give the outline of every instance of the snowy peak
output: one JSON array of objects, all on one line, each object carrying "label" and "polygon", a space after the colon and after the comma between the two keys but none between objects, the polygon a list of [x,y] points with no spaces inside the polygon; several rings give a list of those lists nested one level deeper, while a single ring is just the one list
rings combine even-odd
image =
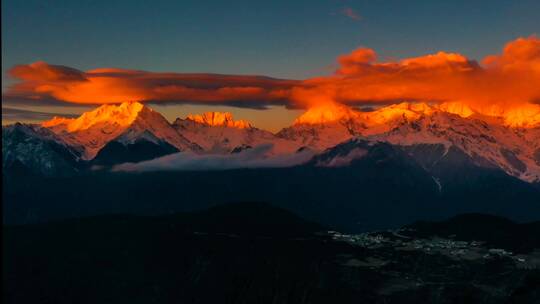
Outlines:
[{"label": "snowy peak", "polygon": [[311,107],[303,114],[296,119],[291,127],[283,128],[276,136],[285,140],[294,142],[299,147],[308,147],[315,150],[321,151],[349,139],[353,136],[358,135],[356,129],[360,128],[357,123],[361,118],[362,112],[356,110],[343,104],[333,103],[326,103]]},{"label": "snowy peak", "polygon": [[97,154],[108,142],[115,141],[124,144],[130,144],[142,139],[157,144],[162,141],[166,142],[179,150],[196,149],[187,139],[177,132],[161,114],[138,102],[126,102],[118,105],[103,105],[93,111],[87,112],[75,119],[57,118],[44,122],[42,126],[48,128],[60,136],[68,143],[72,145],[79,144],[85,147],[84,159],[93,159]]},{"label": "snowy peak", "polygon": [[523,106],[513,108],[509,110],[501,112],[504,119],[504,123],[506,126],[513,127],[529,128],[540,127],[540,105],[527,104]]},{"label": "snowy peak", "polygon": [[198,115],[189,114],[186,119],[191,121],[210,126],[221,126],[235,128],[243,129],[247,129],[252,128],[252,125],[248,122],[244,120],[234,120],[232,114],[228,112],[208,112]]},{"label": "snowy peak", "polygon": [[197,149],[199,148],[195,146],[175,130],[166,118],[159,113],[147,107],[143,107],[138,113],[136,117],[132,122],[122,133],[116,140],[125,144],[132,143],[138,140],[145,140],[156,143],[160,143],[157,141],[164,141],[175,147],[180,151]]},{"label": "snowy peak", "polygon": [[385,132],[364,132],[370,140],[383,141],[402,146],[411,146],[419,144],[442,144],[447,148],[454,147],[465,153],[480,166],[497,167],[509,174],[527,181],[540,181],[540,167],[535,160],[535,154],[540,144],[534,144],[534,139],[538,133],[537,129],[522,129],[512,128],[499,124],[491,124],[481,119],[473,117],[466,118],[453,114],[441,111],[436,111],[432,115],[423,116],[418,119],[399,123],[393,128]]},{"label": "snowy peak", "polygon": [[79,118],[68,119],[59,117],[55,117],[51,120],[43,122],[41,126],[48,127],[55,127],[62,126],[69,132],[75,132],[88,129],[96,125],[103,123],[118,125],[120,127],[125,127],[131,125],[143,109],[147,111],[153,111],[138,102],[125,102],[119,105],[103,105],[92,111],[83,113]]},{"label": "snowy peak", "polygon": [[365,112],[359,111],[345,105],[333,103],[329,104],[319,105],[309,109],[295,121],[292,127],[286,128],[280,131],[277,135],[283,138],[297,142],[302,145],[318,150],[322,150],[336,145],[355,136],[365,136],[387,132],[393,129],[398,125],[405,122],[415,120],[427,115],[432,115],[435,109],[424,103],[403,103],[385,107],[369,112]]},{"label": "snowy peak", "polygon": [[356,119],[359,117],[360,113],[345,105],[336,103],[328,103],[326,104],[318,105],[310,108],[303,114],[295,120],[293,125],[312,125],[332,123]]},{"label": "snowy peak", "polygon": [[307,124],[315,125],[318,124],[326,124],[339,122],[341,123],[353,121],[362,122],[370,125],[387,123],[392,120],[404,118],[411,119],[416,119],[422,115],[430,115],[437,109],[425,103],[413,103],[403,102],[403,103],[387,106],[371,112],[362,112],[342,104],[333,103],[318,105],[309,109],[303,114],[295,120],[294,125]]},{"label": "snowy peak", "polygon": [[310,109],[296,120],[294,125],[279,132],[277,136],[320,151],[337,145],[351,138],[360,137],[373,141],[379,141],[401,146],[410,146],[418,144],[441,144],[448,149],[452,147],[459,149],[479,165],[499,168],[511,175],[527,181],[540,181],[540,141],[540,127],[534,127],[535,105],[530,108],[483,114],[461,103],[456,102],[439,104],[411,103],[405,102],[384,107],[368,112],[359,111],[340,105],[320,106]]},{"label": "snowy peak", "polygon": [[496,105],[481,107],[473,109],[465,104],[458,102],[447,102],[437,106],[438,109],[442,111],[458,115],[465,118],[475,115],[477,117],[487,121],[494,122],[512,128],[534,128],[540,126],[540,105],[534,104],[527,104],[511,107],[503,107]]},{"label": "snowy peak", "polygon": [[213,153],[230,153],[248,146],[253,147],[264,144],[271,144],[272,148],[269,154],[293,153],[298,147],[295,143],[277,137],[269,131],[259,129],[252,126],[249,122],[242,120],[234,120],[230,113],[210,112],[198,115],[190,115],[185,119],[177,118],[173,124],[173,128],[180,134],[184,136],[191,142],[201,147],[204,152]]},{"label": "snowy peak", "polygon": [[439,105],[438,108],[441,111],[453,114],[466,118],[471,116],[475,114],[475,112],[468,106],[463,103],[457,102],[446,102]]},{"label": "snowy peak", "polygon": [[416,120],[423,116],[429,116],[439,112],[457,115],[464,118],[474,117],[513,128],[532,128],[540,126],[540,105],[530,104],[507,109],[496,106],[492,106],[474,109],[461,102],[448,102],[437,104],[429,104],[421,102],[403,102],[401,103],[382,107],[370,112],[362,112],[342,104],[330,103],[315,106],[309,109],[303,114],[295,120],[294,125],[308,124],[312,125],[337,123],[349,123],[352,121],[369,127],[379,125],[386,124],[400,120]]},{"label": "snowy peak", "polygon": [[[312,107],[295,120],[294,124],[276,134],[256,128],[244,120],[234,120],[232,113],[208,112],[177,120],[172,124],[159,113],[137,102],[127,102],[117,105],[104,105],[77,118],[56,118],[42,123],[42,129],[53,135],[55,142],[62,143],[78,152],[82,160],[92,160],[106,146],[115,148],[112,154],[121,156],[126,147],[167,147],[147,154],[154,155],[178,151],[192,151],[198,153],[229,153],[261,145],[272,145],[269,155],[290,154],[305,148],[320,152],[354,138],[360,138],[373,142],[383,142],[403,147],[421,144],[436,145],[445,149],[458,149],[478,165],[498,168],[511,175],[530,182],[540,181],[540,106],[533,104],[507,110],[495,106],[478,110],[460,102],[450,102],[435,104],[405,102],[378,108],[372,111],[363,111],[338,103],[324,103]],[[348,158],[338,159],[337,164],[346,164]]]}]

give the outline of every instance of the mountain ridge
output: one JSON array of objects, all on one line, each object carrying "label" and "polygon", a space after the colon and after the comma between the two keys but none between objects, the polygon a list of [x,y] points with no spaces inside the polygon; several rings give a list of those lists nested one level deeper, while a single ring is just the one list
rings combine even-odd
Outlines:
[{"label": "mountain ridge", "polygon": [[495,119],[489,119],[460,103],[444,103],[436,105],[406,102],[387,106],[367,112],[359,111],[342,104],[327,104],[310,108],[290,126],[276,133],[256,128],[246,120],[234,120],[231,113],[209,112],[198,115],[189,115],[184,119],[178,118],[171,124],[161,114],[138,102],[127,102],[117,105],[103,105],[76,118],[54,118],[41,124],[41,128],[51,131],[68,146],[82,148],[81,159],[90,162],[109,144],[113,143],[122,151],[140,142],[149,149],[146,157],[118,157],[117,163],[149,159],[150,155],[158,157],[167,154],[187,151],[199,154],[223,154],[236,153],[263,144],[273,146],[263,157],[293,153],[307,147],[319,153],[352,139],[359,138],[375,142],[385,142],[404,147],[423,144],[434,145],[441,144],[447,151],[451,146],[461,150],[479,166],[498,168],[510,175],[528,182],[540,182],[540,126],[526,127],[515,127]]}]

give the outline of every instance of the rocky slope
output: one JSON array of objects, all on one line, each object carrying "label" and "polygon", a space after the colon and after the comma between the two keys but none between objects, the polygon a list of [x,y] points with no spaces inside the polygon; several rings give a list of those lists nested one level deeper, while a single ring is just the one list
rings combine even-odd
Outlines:
[{"label": "rocky slope", "polygon": [[270,132],[253,127],[249,122],[242,120],[234,120],[231,113],[209,112],[200,115],[191,115],[184,119],[177,118],[173,124],[173,128],[192,142],[201,147],[205,152],[214,153],[234,153],[257,146],[264,144],[270,144],[273,146],[269,154],[276,155],[274,154],[294,153],[300,146],[296,143],[280,138]]}]

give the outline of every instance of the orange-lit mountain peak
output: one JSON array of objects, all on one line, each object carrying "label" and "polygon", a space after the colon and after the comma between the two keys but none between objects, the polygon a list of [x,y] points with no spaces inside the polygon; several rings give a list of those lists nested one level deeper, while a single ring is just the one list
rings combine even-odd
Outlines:
[{"label": "orange-lit mountain peak", "polygon": [[[510,106],[503,107],[499,105],[494,105],[474,108],[462,102],[455,101],[453,102],[447,102],[436,105],[429,105],[425,103],[403,103],[382,108],[373,112],[387,118],[392,118],[392,116],[402,115],[409,119],[414,119],[422,115],[431,115],[436,112],[442,112],[454,114],[464,118],[470,117],[476,114],[489,118],[500,119],[505,126],[512,127],[522,127],[526,128],[535,127],[540,125],[540,105],[530,104],[526,104],[509,107]],[[370,118],[378,115],[370,114]]]},{"label": "orange-lit mountain peak", "polygon": [[92,111],[83,113],[80,117],[73,119],[62,118],[56,117],[51,120],[43,122],[42,126],[46,127],[63,126],[69,132],[75,132],[87,129],[97,124],[102,123],[116,124],[119,126],[123,127],[131,125],[138,115],[145,107],[144,105],[138,102],[124,102],[123,104],[115,105],[105,104]]},{"label": "orange-lit mountain peak", "polygon": [[394,112],[402,114],[403,113],[408,114],[412,113],[421,114],[429,114],[433,113],[434,109],[433,107],[426,103],[422,102],[410,103],[412,102],[404,102],[397,104],[388,106],[381,109],[381,110],[386,111]]},{"label": "orange-lit mountain peak", "polygon": [[[540,105],[528,103],[529,104],[521,104],[512,106],[496,104],[492,105],[472,108],[465,105],[465,106],[459,103],[454,103],[453,108],[451,107],[447,109],[442,108],[446,104],[441,104],[441,109],[451,113],[457,114],[463,117],[468,117],[476,113],[486,118],[493,119],[498,119],[504,126],[515,128],[531,128],[540,126]],[[460,107],[463,107],[464,111],[459,111]]]},{"label": "orange-lit mountain peak", "polygon": [[319,104],[310,108],[295,120],[294,125],[305,124],[322,124],[352,120],[358,122],[367,127],[379,125],[388,124],[394,121],[403,119],[411,121],[422,117],[434,115],[436,113],[445,113],[454,114],[464,118],[468,118],[473,116],[480,119],[484,118],[490,121],[498,120],[502,124],[509,127],[531,128],[540,126],[540,105],[532,104],[528,104],[509,107],[504,107],[496,105],[480,107],[473,107],[465,103],[456,101],[437,104],[430,104],[422,102],[403,102],[382,107],[370,112],[361,112],[342,104],[331,102]]},{"label": "orange-lit mountain peak", "polygon": [[310,108],[303,114],[297,118],[294,122],[295,125],[302,124],[319,124],[330,123],[339,121],[344,120],[350,120],[358,118],[361,113],[345,105],[336,103],[325,103],[323,104],[317,105]]},{"label": "orange-lit mountain peak", "polygon": [[202,114],[191,114],[187,116],[187,119],[195,122],[211,126],[221,126],[237,128],[241,129],[252,128],[252,125],[248,121],[242,120],[234,120],[232,114],[229,112],[206,112]]},{"label": "orange-lit mountain peak", "polygon": [[391,105],[384,107],[378,109],[372,112],[363,113],[366,123],[371,124],[384,124],[394,120],[399,119],[405,118],[410,120],[417,119],[423,115],[429,115],[433,114],[436,110],[435,108],[425,103],[415,103],[403,102],[403,103]]},{"label": "orange-lit mountain peak", "polygon": [[540,105],[531,104],[528,104],[512,108],[504,113],[504,124],[511,127],[519,127],[528,128],[540,126]]},{"label": "orange-lit mountain peak", "polygon": [[465,118],[472,116],[476,112],[473,110],[467,105],[463,103],[459,102],[446,102],[438,105],[438,109],[445,112],[458,115]]},{"label": "orange-lit mountain peak", "polygon": [[414,103],[404,102],[399,104],[395,104],[380,108],[371,112],[363,112],[355,110],[345,105],[337,103],[328,103],[317,105],[308,109],[307,111],[295,120],[295,124],[321,124],[342,121],[359,120],[369,125],[378,124],[383,124],[396,119],[402,118],[411,119],[415,119],[423,115],[430,115],[438,109],[425,103]]},{"label": "orange-lit mountain peak", "polygon": [[60,125],[66,125],[74,121],[76,119],[72,118],[69,118],[54,116],[51,120],[45,121],[40,124],[44,127],[52,127]]}]

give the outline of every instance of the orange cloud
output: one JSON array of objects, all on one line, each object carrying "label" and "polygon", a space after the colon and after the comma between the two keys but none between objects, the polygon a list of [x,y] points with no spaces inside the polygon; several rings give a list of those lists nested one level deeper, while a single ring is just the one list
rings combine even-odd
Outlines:
[{"label": "orange cloud", "polygon": [[76,81],[85,81],[84,73],[75,69],[63,66],[57,66],[49,65],[44,62],[40,61],[27,65],[19,65],[12,68],[9,72],[12,76],[25,81],[32,81],[41,82],[45,81],[49,82]]},{"label": "orange cloud", "polygon": [[358,48],[349,54],[340,56],[338,57],[338,61],[341,66],[337,71],[338,74],[343,74],[343,75],[360,73],[362,69],[368,66],[375,61],[377,57],[375,51],[371,49],[367,48]]},{"label": "orange cloud", "polygon": [[155,73],[143,71],[103,68],[84,72],[67,67],[52,65],[42,62],[17,66],[10,70],[10,74],[21,81],[7,89],[3,99],[11,98],[38,101],[51,99],[72,103],[85,104],[116,103],[126,101],[224,104],[246,107],[261,108],[273,104],[307,108],[322,104],[385,104],[404,101],[447,102],[461,103],[469,109],[488,115],[518,115],[514,113],[540,113],[540,53],[540,39],[534,35],[509,42],[500,54],[488,56],[479,63],[460,54],[444,52],[393,61],[378,61],[376,52],[368,48],[360,48],[338,58],[339,67],[333,75],[318,77],[299,81],[276,79],[267,77],[207,74]]},{"label": "orange cloud", "polygon": [[246,76],[206,74],[155,73],[143,71],[107,68],[91,70],[85,72],[67,67],[48,64],[44,62],[38,62],[27,65],[14,66],[9,72],[11,76],[22,81],[10,87],[3,98],[26,99],[37,101],[51,99],[79,104],[93,104],[116,103],[127,101],[156,102],[166,102],[220,104],[229,104],[237,106],[260,108],[270,104],[283,104],[287,102],[289,89],[299,82],[294,80],[283,80],[260,76]]},{"label": "orange cloud", "polygon": [[485,57],[482,65],[459,54],[444,52],[396,61],[378,62],[376,54],[372,49],[361,48],[338,58],[340,66],[334,75],[306,80],[301,88],[296,88],[292,97],[296,101],[305,103],[308,107],[312,104],[329,101],[350,104],[373,103],[391,103],[399,101],[460,102],[481,113],[493,114],[521,106],[527,106],[540,100],[540,39],[533,36],[527,38],[521,38],[507,44],[500,55]]},{"label": "orange cloud", "polygon": [[540,72],[540,39],[534,36],[527,38],[519,38],[509,43],[505,46],[502,54],[498,55],[487,56],[483,61],[484,64],[489,67],[505,70],[535,70],[536,72]]}]

